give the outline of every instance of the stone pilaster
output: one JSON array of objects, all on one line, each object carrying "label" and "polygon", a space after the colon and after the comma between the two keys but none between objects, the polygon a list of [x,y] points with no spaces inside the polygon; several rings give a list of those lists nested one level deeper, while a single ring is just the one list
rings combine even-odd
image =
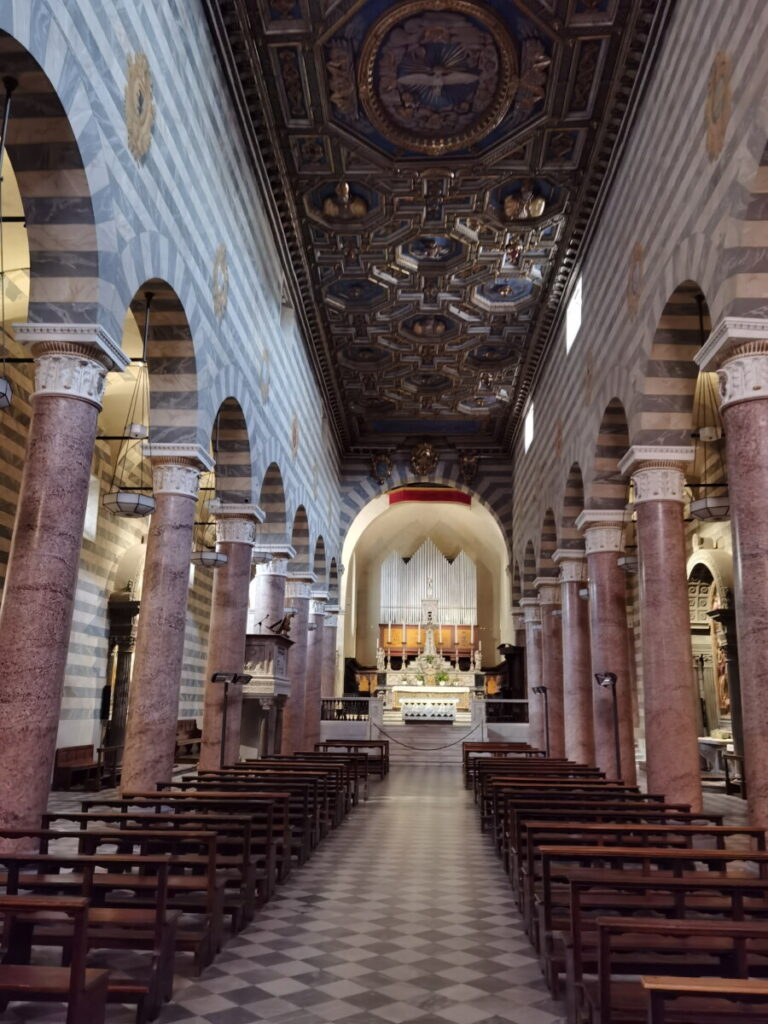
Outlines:
[{"label": "stone pilaster", "polygon": [[561,548],[554,553],[553,559],[560,569],[560,578],[562,613],[563,691],[565,713],[564,731],[565,737],[565,756],[579,763],[594,764],[594,739],[591,658],[588,603],[579,595],[586,582],[586,554],[582,551]]},{"label": "stone pilaster", "polygon": [[529,728],[528,733],[528,742],[538,749],[545,749],[546,743],[542,699],[540,695],[533,693],[533,689],[542,685],[542,640],[541,611],[538,598],[527,597],[520,600],[519,604],[523,611],[526,641],[525,646]]},{"label": "stone pilaster", "polygon": [[546,686],[548,691],[548,700],[550,755],[555,758],[565,757],[565,714],[563,694],[563,659],[560,585],[556,577],[540,577],[534,580],[534,586],[538,589],[541,620],[542,667],[542,684]]}]

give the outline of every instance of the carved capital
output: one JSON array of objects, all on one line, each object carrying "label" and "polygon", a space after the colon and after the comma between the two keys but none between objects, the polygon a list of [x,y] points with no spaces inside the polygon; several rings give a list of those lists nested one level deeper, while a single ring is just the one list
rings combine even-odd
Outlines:
[{"label": "carved capital", "polygon": [[586,551],[575,549],[557,549],[553,555],[553,561],[560,566],[560,583],[575,582],[583,582],[586,578]]},{"label": "carved capital", "polygon": [[524,620],[526,624],[537,624],[541,622],[541,610],[538,598],[529,598],[522,598],[519,603],[523,611]]},{"label": "carved capital", "polygon": [[557,577],[539,577],[534,580],[534,586],[538,589],[540,605],[559,605],[561,601],[561,595],[559,583]]},{"label": "carved capital", "polygon": [[512,613],[512,627],[515,633],[524,630],[525,626],[525,620],[523,612],[513,608]]},{"label": "carved capital", "polygon": [[324,627],[327,629],[331,629],[336,630],[338,625],[338,608],[327,608],[325,616]]},{"label": "carved capital", "polygon": [[296,553],[295,548],[286,542],[265,539],[261,533],[261,527],[257,527],[255,544],[253,550],[253,561],[269,563],[275,560],[287,561],[295,557]]},{"label": "carved capital", "polygon": [[622,552],[624,548],[624,532],[625,524],[629,518],[629,513],[624,510],[595,509],[583,511],[577,518],[576,525],[585,535],[585,548],[586,554],[609,552]]},{"label": "carved capital", "polygon": [[313,593],[311,598],[310,607],[310,615],[314,616],[325,615],[325,605],[328,600],[328,595],[326,594]]},{"label": "carved capital", "polygon": [[74,350],[102,363],[108,371],[123,371],[130,363],[130,359],[122,351],[120,347],[104,329],[97,325],[64,323],[18,323],[13,325],[15,339],[20,344],[29,347],[34,357],[49,353],[62,352],[67,353]]},{"label": "carved capital", "polygon": [[256,575],[279,576],[287,577],[288,573],[288,560],[280,558],[275,558],[265,562],[259,562],[256,566]]},{"label": "carved capital", "polygon": [[312,596],[311,586],[311,582],[307,581],[304,577],[296,578],[289,576],[286,583],[286,601],[297,599],[305,599],[310,600]]},{"label": "carved capital", "polygon": [[624,473],[631,473],[635,494],[634,505],[650,501],[675,501],[682,504],[686,501],[684,466],[692,461],[695,453],[693,447],[683,446],[633,446],[619,463],[619,470]]},{"label": "carved capital", "polygon": [[201,446],[163,443],[145,446],[145,453],[150,456],[153,475],[153,488],[155,495],[166,494],[183,496],[196,500],[198,495],[199,479],[202,472],[212,470],[214,463],[206,451]]},{"label": "carved capital", "polygon": [[723,317],[712,330],[707,341],[693,358],[702,371],[718,371],[722,407],[744,401],[768,398],[768,319],[756,317]]},{"label": "carved capital", "polygon": [[240,543],[253,545],[256,534],[256,525],[265,518],[263,511],[255,504],[224,503],[217,499],[213,499],[208,506],[209,511],[216,519],[216,541],[223,543]]}]

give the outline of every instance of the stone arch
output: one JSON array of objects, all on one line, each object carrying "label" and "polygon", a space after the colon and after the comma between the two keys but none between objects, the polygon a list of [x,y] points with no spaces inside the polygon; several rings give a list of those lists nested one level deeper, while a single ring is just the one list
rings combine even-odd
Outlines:
[{"label": "stone arch", "polygon": [[213,456],[215,463],[216,495],[219,500],[228,503],[250,503],[252,498],[251,453],[250,442],[242,408],[236,399],[230,397],[225,400],[220,407],[215,420],[212,435]]},{"label": "stone arch", "polygon": [[727,550],[708,548],[698,548],[688,559],[686,565],[686,576],[689,580],[691,575],[697,566],[704,566],[709,572],[716,585],[718,593],[722,601],[728,601],[733,589],[733,557]]},{"label": "stone arch", "polygon": [[329,593],[328,603],[329,607],[338,606],[340,594],[339,591],[339,575],[337,559],[332,557],[330,563],[328,578],[328,595]]},{"label": "stone arch", "polygon": [[558,546],[555,518],[551,509],[547,509],[543,519],[540,537],[538,569],[537,575],[544,577],[557,577],[559,570],[553,559],[554,553]]},{"label": "stone arch", "polygon": [[537,598],[538,594],[534,584],[537,574],[535,553],[533,543],[529,540],[525,548],[523,562],[523,598]]},{"label": "stone arch", "polygon": [[315,544],[312,565],[312,570],[317,578],[317,583],[321,590],[325,589],[327,581],[327,568],[325,543],[322,535],[319,535]]},{"label": "stone arch", "polygon": [[619,464],[629,446],[629,431],[626,413],[621,402],[614,398],[609,403],[604,412],[600,425],[595,449],[592,475],[587,503],[588,508],[595,509],[624,510],[627,502],[628,485],[619,469]]},{"label": "stone arch", "polygon": [[570,468],[563,500],[560,522],[560,539],[559,546],[563,549],[583,551],[584,546],[583,536],[576,526],[576,520],[584,508],[584,489],[582,473],[579,464],[574,462]]},{"label": "stone arch", "polygon": [[306,511],[303,505],[299,505],[296,510],[293,521],[291,535],[291,544],[296,553],[290,563],[290,572],[307,574],[312,571],[310,560],[310,534],[309,523]]},{"label": "stone arch", "polygon": [[763,103],[756,103],[749,113],[761,122],[754,125],[752,131],[737,139],[743,155],[736,168],[736,176],[730,188],[730,219],[736,230],[732,244],[720,245],[716,280],[718,285],[717,294],[712,306],[718,316],[732,316],[765,318],[766,310],[763,287],[756,288],[756,275],[765,276],[763,255],[768,244],[768,216],[765,199],[765,181],[768,165],[768,122]]},{"label": "stone arch", "polygon": [[265,519],[260,529],[261,536],[266,540],[273,540],[279,543],[285,543],[287,530],[286,507],[285,491],[281,471],[276,463],[271,463],[267,468],[262,483],[258,500],[258,504],[265,513]]},{"label": "stone arch", "polygon": [[[45,323],[98,323],[103,321],[100,293],[100,258],[95,214],[87,170],[79,145],[56,88],[32,55],[20,42],[4,31],[0,31],[0,56],[4,75],[17,79],[18,85],[13,94],[7,140],[8,157],[15,172],[24,209],[30,254],[29,321]],[[50,19],[39,17],[36,24],[44,35]],[[93,138],[98,138],[95,124],[82,126],[81,136],[93,128]],[[116,331],[111,321],[103,325],[111,331]],[[74,85],[70,80],[65,86],[70,93]]]},{"label": "stone arch", "polygon": [[166,281],[156,278],[145,282],[130,302],[130,310],[135,319],[140,335],[144,336],[147,313],[147,296],[151,294],[148,340],[146,358],[149,372],[151,440],[156,443],[182,443],[193,444],[198,442],[198,406],[197,365],[191,331],[186,313],[175,290]]},{"label": "stone arch", "polygon": [[677,286],[667,300],[655,329],[633,417],[633,445],[689,445],[693,424],[693,401],[698,369],[693,357],[705,340],[710,328],[709,310],[701,288],[695,281],[688,279]]},{"label": "stone arch", "polygon": [[512,566],[511,599],[513,607],[518,604],[523,595],[522,589],[520,568],[517,560],[514,560]]}]

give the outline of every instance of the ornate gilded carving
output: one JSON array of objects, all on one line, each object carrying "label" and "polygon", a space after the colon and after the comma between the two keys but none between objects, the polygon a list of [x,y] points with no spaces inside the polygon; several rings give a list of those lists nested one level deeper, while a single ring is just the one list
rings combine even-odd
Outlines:
[{"label": "ornate gilded carving", "polygon": [[136,160],[141,161],[149,150],[155,116],[155,106],[153,100],[152,80],[147,57],[144,53],[134,53],[127,56],[127,80],[124,99],[128,146],[130,151]]},{"label": "ornate gilded carving", "polygon": [[460,477],[463,482],[468,485],[475,479],[479,468],[479,455],[475,452],[459,452],[457,459]]},{"label": "ornate gilded carving", "polygon": [[643,282],[643,270],[644,248],[640,242],[636,242],[631,253],[627,273],[626,298],[627,310],[630,318],[634,318],[638,312]]},{"label": "ornate gilded carving", "polygon": [[322,207],[322,211],[325,216],[332,219],[347,220],[356,220],[365,216],[368,211],[368,204],[361,196],[352,196],[349,183],[341,180],[336,187],[334,196],[325,198]]},{"label": "ornate gilded carving", "polygon": [[393,463],[391,457],[385,453],[371,455],[371,476],[381,485],[385,484],[387,480],[391,477],[393,470]]},{"label": "ornate gilded carving", "polygon": [[329,46],[326,67],[329,80],[331,103],[340,113],[348,117],[354,117],[357,112],[357,90],[355,78],[354,52],[350,40],[342,38],[337,38],[332,40]]},{"label": "ornate gilded carving", "polygon": [[413,447],[411,451],[410,464],[413,472],[419,475],[424,476],[428,475],[434,471],[438,461],[438,453],[430,442],[420,442]]},{"label": "ornate gilded carving", "polygon": [[531,181],[526,181],[518,192],[510,194],[505,197],[503,207],[505,217],[510,220],[525,220],[537,218],[543,215],[546,207],[546,200],[541,196],[535,196]]},{"label": "ornate gilded carving", "polygon": [[492,130],[504,116],[521,80],[517,77],[516,50],[503,22],[492,11],[469,0],[407,0],[392,7],[379,18],[365,40],[360,60],[360,95],[370,120],[385,137],[408,148],[436,155],[466,147]]},{"label": "ornate gilded carving", "polygon": [[223,317],[227,307],[228,297],[229,272],[225,245],[221,243],[217,248],[212,269],[212,292],[214,313],[220,321]]},{"label": "ornate gilded carving", "polygon": [[710,72],[705,103],[706,145],[708,156],[713,160],[717,158],[722,150],[731,113],[731,64],[729,55],[723,51],[718,51],[714,58]]},{"label": "ornate gilded carving", "polygon": [[300,119],[307,119],[307,109],[303,86],[299,53],[296,47],[282,47],[277,53],[277,57],[282,79],[289,114],[291,118]]}]

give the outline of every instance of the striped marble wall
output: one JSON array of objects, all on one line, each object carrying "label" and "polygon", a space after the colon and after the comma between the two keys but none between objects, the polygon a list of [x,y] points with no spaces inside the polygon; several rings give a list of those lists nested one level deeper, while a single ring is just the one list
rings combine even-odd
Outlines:
[{"label": "striped marble wall", "polygon": [[[339,458],[313,371],[294,321],[281,302],[283,276],[267,220],[198,0],[135,0],[130,4],[105,4],[100,0],[0,0],[0,61],[20,79],[11,121],[9,152],[20,186],[30,240],[30,318],[40,321],[96,322],[119,342],[128,308],[143,329],[147,291],[154,292],[148,350],[153,440],[217,446],[220,464],[217,484],[221,497],[236,501],[253,494],[270,471],[267,491],[280,479],[280,498],[272,503],[272,519],[283,540],[301,506],[308,552],[322,534],[327,557],[340,556]],[[107,667],[106,603],[118,568],[140,540],[143,527],[98,512],[96,539],[84,542],[62,716],[62,743],[97,740],[100,694]],[[15,405],[0,414],[0,581],[7,560],[28,424],[31,367],[9,368],[15,387]],[[199,713],[210,598],[210,572],[198,569],[190,592],[180,714],[189,717]],[[147,152],[135,157],[129,147],[125,113],[128,71],[137,54],[146,56],[154,115]],[[103,493],[109,479],[110,448],[99,443],[93,467]],[[9,341],[10,355],[23,354]]]}]

